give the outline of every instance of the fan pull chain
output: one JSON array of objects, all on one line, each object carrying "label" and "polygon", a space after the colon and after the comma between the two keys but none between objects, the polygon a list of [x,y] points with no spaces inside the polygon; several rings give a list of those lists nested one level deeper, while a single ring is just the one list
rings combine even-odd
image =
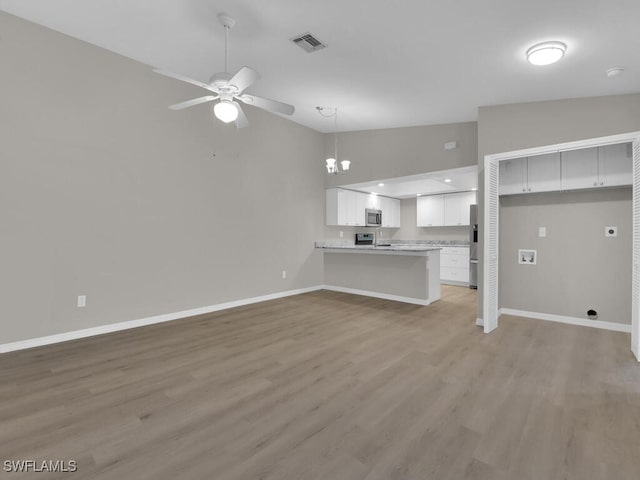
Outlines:
[{"label": "fan pull chain", "polygon": [[225,25],[224,27],[225,31],[225,72],[229,72],[228,63],[228,44],[229,30],[229,26]]},{"label": "fan pull chain", "polygon": [[338,111],[337,106],[334,110],[334,151],[336,162],[338,159],[338,136],[337,138],[338,132]]}]

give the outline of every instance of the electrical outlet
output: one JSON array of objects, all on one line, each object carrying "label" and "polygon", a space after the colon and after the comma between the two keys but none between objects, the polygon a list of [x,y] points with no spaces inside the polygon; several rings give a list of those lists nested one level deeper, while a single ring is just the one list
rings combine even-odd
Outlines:
[{"label": "electrical outlet", "polygon": [[608,226],[606,227],[605,228],[605,237],[617,237],[618,229],[617,231],[617,226]]},{"label": "electrical outlet", "polygon": [[343,231],[339,231],[339,238],[343,238],[344,237],[344,233]]},{"label": "electrical outlet", "polygon": [[87,296],[85,295],[79,295],[77,298],[77,306],[78,308],[82,308],[86,307]]},{"label": "electrical outlet", "polygon": [[546,237],[546,227],[539,227],[539,231],[538,236],[541,237]]},{"label": "electrical outlet", "polygon": [[286,270],[283,270],[282,273],[282,279],[286,279],[287,278],[287,274]]}]

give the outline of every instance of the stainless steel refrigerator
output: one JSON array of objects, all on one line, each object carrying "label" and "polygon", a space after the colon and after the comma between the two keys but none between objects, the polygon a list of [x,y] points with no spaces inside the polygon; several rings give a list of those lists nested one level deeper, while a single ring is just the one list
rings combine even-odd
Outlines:
[{"label": "stainless steel refrigerator", "polygon": [[470,206],[470,235],[469,239],[470,251],[469,287],[477,290],[477,280],[478,258],[478,205],[475,204]]}]

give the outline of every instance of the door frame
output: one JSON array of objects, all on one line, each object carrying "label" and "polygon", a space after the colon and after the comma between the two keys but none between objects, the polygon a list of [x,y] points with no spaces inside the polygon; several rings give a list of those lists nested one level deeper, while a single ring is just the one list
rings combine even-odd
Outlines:
[{"label": "door frame", "polygon": [[[499,232],[499,202],[489,200],[498,196],[499,162],[512,159],[613,144],[631,142],[633,146],[633,172],[632,197],[633,211],[632,228],[633,232],[632,249],[632,287],[631,350],[640,363],[640,131],[626,133],[557,144],[487,155],[484,156],[484,177],[483,200],[484,210],[483,221],[483,283],[482,288],[483,314],[482,323],[485,333],[489,333],[498,327],[498,319],[500,315],[498,294],[499,284],[497,251]],[[492,259],[491,254],[492,249],[494,254]]]}]

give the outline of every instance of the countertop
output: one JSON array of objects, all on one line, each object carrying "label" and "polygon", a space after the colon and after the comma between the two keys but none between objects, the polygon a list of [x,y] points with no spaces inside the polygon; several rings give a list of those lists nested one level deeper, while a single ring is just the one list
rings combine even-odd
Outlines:
[{"label": "countertop", "polygon": [[429,252],[441,250],[441,247],[432,245],[422,244],[401,244],[379,245],[356,245],[352,243],[330,241],[325,242],[316,242],[316,248],[320,248],[330,253],[356,253],[385,254],[408,255],[413,255],[426,256]]}]

